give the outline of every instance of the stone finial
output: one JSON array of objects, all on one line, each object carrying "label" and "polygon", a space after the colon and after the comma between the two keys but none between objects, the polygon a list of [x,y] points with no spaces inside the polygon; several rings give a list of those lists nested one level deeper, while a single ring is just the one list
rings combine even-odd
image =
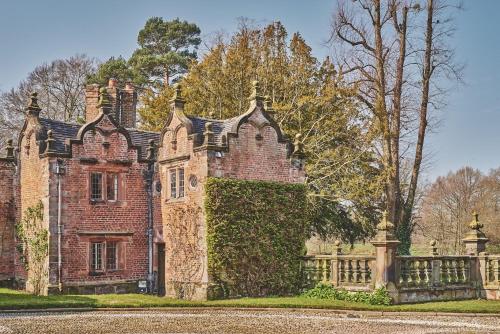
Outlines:
[{"label": "stone finial", "polygon": [[266,95],[264,99],[264,108],[267,113],[271,113],[275,111],[274,110],[272,106],[272,101],[270,96],[268,95]]},{"label": "stone finial", "polygon": [[340,240],[336,239],[338,240],[335,240],[334,245],[334,255],[338,255],[342,254],[342,249]]},{"label": "stone finial", "polygon": [[46,147],[46,153],[53,153],[56,151],[55,148],[55,143],[56,141],[53,136],[53,132],[52,130],[48,130],[47,132]]},{"label": "stone finial", "polygon": [[99,90],[99,100],[97,106],[102,109],[102,112],[106,114],[110,112],[111,110],[111,103],[109,99],[108,93],[106,87],[101,87]]},{"label": "stone finial", "polygon": [[152,140],[149,140],[149,144],[147,148],[147,155],[146,159],[150,161],[151,161],[155,160],[156,152],[156,146],[154,140],[150,139]]},{"label": "stone finial", "polygon": [[183,110],[184,108],[185,100],[182,95],[182,85],[179,83],[175,83],[173,86],[174,91],[173,96],[170,100],[173,111],[174,110],[178,109]]},{"label": "stone finial", "polygon": [[469,227],[473,230],[479,230],[484,227],[482,223],[479,222],[479,215],[475,210],[472,214],[473,218],[474,219],[470,222]]},{"label": "stone finial", "polygon": [[261,94],[261,90],[260,86],[259,81],[255,80],[252,83],[252,93],[249,99],[250,101],[255,102],[256,105],[263,106],[264,98]]},{"label": "stone finial", "polygon": [[377,233],[374,240],[377,242],[395,242],[399,243],[399,241],[395,238],[394,233],[394,224],[388,220],[388,212],[385,210],[382,215],[382,218],[380,222],[376,225],[377,231]]},{"label": "stone finial", "polygon": [[394,225],[388,220],[388,214],[387,210],[384,210],[381,221],[377,225],[377,230],[382,231],[391,231],[394,229]]},{"label": "stone finial", "polygon": [[211,122],[206,122],[205,125],[205,129],[203,134],[204,136],[204,140],[203,144],[205,145],[209,145],[214,144],[214,140],[213,123]]},{"label": "stone finial", "polygon": [[8,139],[7,141],[7,145],[5,149],[6,151],[6,158],[9,159],[14,159],[14,150],[13,141],[12,139]]},{"label": "stone finial", "polygon": [[38,93],[36,92],[32,92],[30,95],[30,96],[27,108],[28,114],[38,117],[41,110],[40,106],[38,104]]},{"label": "stone finial", "polygon": [[471,255],[477,255],[482,252],[486,251],[486,243],[490,240],[486,236],[481,230],[483,228],[483,224],[479,222],[479,216],[477,212],[473,212],[473,219],[469,225],[470,230],[466,234],[463,240],[466,250],[466,254]]},{"label": "stone finial", "polygon": [[293,145],[294,145],[294,149],[292,153],[292,156],[296,158],[301,159],[305,158],[304,147],[304,145],[302,139],[302,134],[298,133],[295,135],[295,139]]},{"label": "stone finial", "polygon": [[437,241],[433,239],[429,243],[431,251],[431,255],[436,256],[438,255]]}]

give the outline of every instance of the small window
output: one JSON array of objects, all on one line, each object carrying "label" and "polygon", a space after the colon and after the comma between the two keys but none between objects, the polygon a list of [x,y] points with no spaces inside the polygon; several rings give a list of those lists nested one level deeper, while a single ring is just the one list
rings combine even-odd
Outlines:
[{"label": "small window", "polygon": [[118,265],[117,260],[118,260],[117,253],[117,242],[106,242],[106,269],[109,270],[116,270],[118,269]]},{"label": "small window", "polygon": [[92,174],[91,172],[91,194],[90,198],[95,201],[102,200],[102,173],[93,172]]},{"label": "small window", "polygon": [[107,200],[110,201],[117,201],[118,197],[118,175],[116,174],[107,174],[107,181],[106,179],[107,187]]},{"label": "small window", "polygon": [[178,197],[184,197],[184,170],[185,169],[182,168],[178,169]]},{"label": "small window", "polygon": [[101,271],[103,270],[102,259],[103,243],[101,242],[93,242],[95,243],[91,243],[91,270],[94,272]]},{"label": "small window", "polygon": [[177,191],[176,182],[177,184],[176,177],[176,170],[170,170],[170,197],[172,198],[176,198],[177,196]]}]

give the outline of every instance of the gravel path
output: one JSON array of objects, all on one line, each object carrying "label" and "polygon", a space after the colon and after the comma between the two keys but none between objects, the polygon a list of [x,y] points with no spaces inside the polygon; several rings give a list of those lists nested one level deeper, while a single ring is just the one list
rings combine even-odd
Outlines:
[{"label": "gravel path", "polygon": [[476,317],[409,315],[392,315],[376,316],[362,313],[342,314],[326,311],[304,310],[225,310],[195,309],[179,310],[112,311],[100,312],[0,314],[0,334],[23,333],[88,333],[151,334],[232,333],[277,333],[281,334],[296,333],[312,334],[321,333],[359,334],[372,333],[500,333],[500,317]]}]

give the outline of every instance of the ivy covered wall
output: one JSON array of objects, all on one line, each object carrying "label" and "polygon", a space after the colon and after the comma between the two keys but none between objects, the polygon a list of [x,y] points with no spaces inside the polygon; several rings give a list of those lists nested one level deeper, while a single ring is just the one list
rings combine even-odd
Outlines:
[{"label": "ivy covered wall", "polygon": [[299,257],[304,254],[308,230],[306,212],[306,187],[302,184],[286,184],[271,182],[241,180],[217,178],[208,178],[206,185],[205,207],[207,228],[208,271],[211,284],[208,295],[209,299],[242,296],[283,295],[297,292],[300,285],[300,264]]}]

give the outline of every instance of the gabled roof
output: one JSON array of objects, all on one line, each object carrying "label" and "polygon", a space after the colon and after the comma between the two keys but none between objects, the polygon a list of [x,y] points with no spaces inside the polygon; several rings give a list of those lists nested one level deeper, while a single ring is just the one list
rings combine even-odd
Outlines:
[{"label": "gabled roof", "polygon": [[[78,133],[82,126],[78,124],[64,122],[43,118],[39,118],[41,124],[48,130],[52,130],[52,134],[55,141],[55,154],[66,154],[70,153],[70,149],[67,144],[69,139],[77,140]],[[140,148],[140,159],[146,159],[147,149],[150,140],[154,140],[157,145],[159,141],[159,133],[139,130],[135,129],[126,129],[130,136],[132,143],[132,145]]]}]

